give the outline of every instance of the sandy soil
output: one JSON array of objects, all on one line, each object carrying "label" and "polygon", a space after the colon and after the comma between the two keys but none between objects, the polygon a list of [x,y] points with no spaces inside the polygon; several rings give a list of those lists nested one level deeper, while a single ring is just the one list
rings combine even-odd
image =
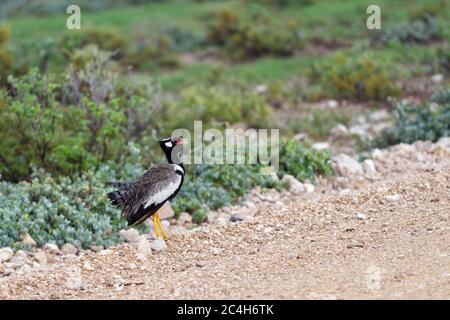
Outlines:
[{"label": "sandy soil", "polygon": [[188,233],[172,236],[165,251],[154,253],[145,263],[137,259],[135,249],[127,244],[119,245],[103,253],[90,253],[66,258],[49,268],[0,278],[0,299],[174,299],[178,298],[197,299],[343,299],[361,298],[404,299],[450,298],[450,164],[433,170],[425,169],[399,175],[388,181],[377,181],[350,195],[320,195],[314,199],[298,201],[285,206],[259,208],[253,221],[243,221],[222,226],[213,225],[202,227]]}]

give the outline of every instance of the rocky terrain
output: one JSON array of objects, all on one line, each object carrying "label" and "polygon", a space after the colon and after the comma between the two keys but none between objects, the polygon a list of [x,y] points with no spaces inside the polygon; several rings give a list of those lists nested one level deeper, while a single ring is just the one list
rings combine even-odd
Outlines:
[{"label": "rocky terrain", "polygon": [[[109,248],[95,247],[80,252],[76,247],[67,244],[60,248],[50,243],[32,252],[0,248],[0,299],[135,299],[216,298],[335,299],[358,298],[449,298],[450,286],[450,138],[445,138],[436,143],[418,141],[413,145],[401,144],[385,150],[375,150],[370,158],[361,163],[346,154],[336,154],[333,158],[333,166],[338,175],[331,179],[322,179],[315,184],[302,183],[289,176],[283,177],[288,190],[284,192],[254,190],[241,205],[223,208],[208,214],[208,223],[193,229],[190,215],[183,215],[176,221],[169,207],[161,213],[165,227],[173,234],[167,242],[153,238],[151,234],[141,235],[134,229],[122,230],[120,235],[124,243]],[[25,237],[23,241],[35,247],[34,239]]]}]

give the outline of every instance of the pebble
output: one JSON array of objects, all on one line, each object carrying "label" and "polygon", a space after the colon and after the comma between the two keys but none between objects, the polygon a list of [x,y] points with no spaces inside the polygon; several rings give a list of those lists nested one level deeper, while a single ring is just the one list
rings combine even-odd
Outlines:
[{"label": "pebble", "polygon": [[329,149],[330,148],[330,144],[326,142],[319,142],[312,144],[312,148],[320,151]]},{"label": "pebble", "polygon": [[8,247],[5,247],[0,249],[0,263],[6,261],[7,261],[12,257],[14,253],[12,249]]},{"label": "pebble", "polygon": [[154,239],[150,244],[151,249],[152,249],[157,252],[164,250],[166,247],[167,246],[165,241],[161,239]]},{"label": "pebble", "polygon": [[348,129],[345,125],[341,124],[338,124],[336,127],[331,130],[330,134],[334,137],[339,137],[346,136],[348,133]]},{"label": "pebble", "polygon": [[41,266],[45,266],[47,263],[47,256],[45,252],[43,251],[39,251],[34,254],[35,261],[36,260]]},{"label": "pebble", "polygon": [[162,220],[167,220],[173,218],[175,214],[174,211],[171,206],[170,202],[166,202],[158,211],[158,215],[161,221]]},{"label": "pebble", "polygon": [[239,222],[244,220],[243,218],[238,215],[232,215],[229,220],[231,221],[229,222]]},{"label": "pebble", "polygon": [[122,241],[125,241],[129,243],[137,243],[141,240],[139,232],[136,229],[132,228],[126,229],[128,230],[123,229],[119,231],[119,235]]},{"label": "pebble", "polygon": [[304,186],[307,193],[311,193],[315,191],[315,186],[312,184],[308,183],[304,183]]},{"label": "pebble", "polygon": [[186,212],[182,212],[179,217],[178,220],[178,225],[190,224],[192,221],[192,216],[188,213]]},{"label": "pebble", "polygon": [[79,252],[78,251],[77,247],[72,244],[68,243],[67,243],[63,245],[61,249],[62,253],[68,255],[70,254],[75,255]]},{"label": "pebble", "polygon": [[83,265],[83,269],[89,271],[93,271],[95,270],[94,266],[93,268],[89,262],[85,262]]},{"label": "pebble", "polygon": [[432,76],[431,79],[434,83],[440,83],[444,80],[444,76],[441,74],[436,74]]},{"label": "pebble", "polygon": [[170,222],[167,220],[163,220],[162,219],[161,224],[165,230],[169,229],[170,227]]},{"label": "pebble", "polygon": [[27,233],[23,236],[22,240],[22,244],[26,245],[27,246],[36,247],[37,244],[35,240]]},{"label": "pebble", "polygon": [[46,243],[43,247],[44,250],[49,253],[55,255],[60,253],[60,251],[57,245],[52,243]]},{"label": "pebble", "polygon": [[291,175],[287,174],[283,176],[282,181],[286,186],[289,191],[294,194],[300,194],[305,192],[306,190],[304,184],[299,181],[293,176]]},{"label": "pebble", "polygon": [[374,162],[370,159],[365,159],[362,165],[363,171],[366,177],[370,178],[374,178],[375,177],[377,173]]},{"label": "pebble", "polygon": [[336,109],[334,108],[338,107],[338,102],[335,100],[330,100],[328,101],[327,102],[327,107],[331,109]]},{"label": "pebble", "polygon": [[103,250],[104,248],[105,247],[101,245],[99,246],[92,245],[91,244],[90,249],[95,252],[99,252]]},{"label": "pebble", "polygon": [[68,278],[66,285],[67,285],[68,289],[73,290],[79,290],[83,289],[83,285],[81,277],[81,275],[77,273],[77,274],[74,275]]},{"label": "pebble", "polygon": [[103,256],[104,256],[108,255],[112,253],[112,250],[108,249],[104,249],[106,250],[102,250],[98,253]]},{"label": "pebble", "polygon": [[151,248],[149,241],[144,237],[146,236],[141,236],[137,250],[141,257],[145,258],[145,259],[152,254],[152,246]]},{"label": "pebble", "polygon": [[366,216],[364,214],[360,213],[358,213],[357,216],[358,219],[362,220],[366,219]]},{"label": "pebble", "polygon": [[348,176],[354,174],[363,174],[363,169],[361,164],[357,161],[349,156],[345,154],[342,153],[332,158],[333,163],[332,164],[332,165],[336,172],[337,172],[342,176]]},{"label": "pebble", "polygon": [[4,265],[1,263],[0,264],[0,274],[5,274],[6,273],[6,269]]},{"label": "pebble", "polygon": [[385,197],[385,200],[389,202],[396,202],[400,200],[401,198],[402,197],[398,194],[393,194],[395,195],[389,195]]}]

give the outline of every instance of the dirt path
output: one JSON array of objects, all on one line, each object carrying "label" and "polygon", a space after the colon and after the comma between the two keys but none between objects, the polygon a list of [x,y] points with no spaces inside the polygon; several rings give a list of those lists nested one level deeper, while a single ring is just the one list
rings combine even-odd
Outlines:
[{"label": "dirt path", "polygon": [[[193,298],[233,299],[260,298],[288,299],[409,298],[450,298],[450,165],[433,171],[424,170],[401,176],[387,183],[377,182],[362,191],[346,196],[324,195],[316,199],[280,208],[266,208],[260,211],[253,222],[244,221],[224,226],[207,226],[188,233],[174,236],[169,242],[166,250],[152,255],[146,263],[136,260],[135,249],[127,245],[119,245],[104,254],[91,253],[60,262],[50,268],[23,274],[13,274],[0,280],[0,299],[18,298],[85,299],[156,299]],[[68,283],[80,281],[76,289]]]}]

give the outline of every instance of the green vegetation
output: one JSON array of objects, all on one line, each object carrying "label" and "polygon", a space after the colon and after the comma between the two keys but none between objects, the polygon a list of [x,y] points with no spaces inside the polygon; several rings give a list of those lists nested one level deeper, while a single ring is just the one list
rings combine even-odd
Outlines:
[{"label": "green vegetation", "polygon": [[412,143],[418,140],[426,140],[435,141],[442,137],[446,137],[450,136],[450,89],[448,88],[437,92],[431,97],[430,102],[420,105],[402,102],[396,102],[394,112],[394,126],[382,132],[382,135],[372,142],[373,146],[378,147],[385,147],[399,143]]},{"label": "green vegetation", "polygon": [[224,48],[227,55],[233,59],[242,60],[259,57],[265,55],[285,56],[293,54],[295,50],[299,48],[301,43],[295,22],[287,23],[282,19],[274,20],[270,11],[258,6],[251,6],[252,11],[246,13],[245,17],[237,14],[229,10],[223,10],[218,12],[214,21],[210,23],[209,27],[208,38],[215,44]]},{"label": "green vegetation", "polygon": [[[0,211],[0,244],[18,247],[22,233],[29,232],[40,244],[72,242],[84,247],[94,244],[109,245],[117,241],[117,229],[124,227],[119,211],[107,204],[105,181],[134,179],[152,164],[164,160],[156,142],[178,128],[192,129],[194,120],[203,120],[203,128],[279,128],[282,135],[279,177],[289,173],[302,181],[314,181],[318,175],[331,176],[330,152],[311,150],[309,144],[285,139],[299,133],[307,133],[309,138],[324,141],[339,123],[351,128],[358,115],[378,107],[387,107],[388,97],[403,98],[410,82],[439,74],[431,86],[447,87],[450,67],[448,0],[416,0],[406,8],[403,0],[381,0],[377,3],[382,9],[382,31],[368,30],[365,25],[367,1],[359,0],[340,2],[329,0],[223,0],[219,1],[161,0],[79,1],[82,11],[82,29],[77,31],[65,29],[67,0],[6,1],[0,4],[0,135],[0,192],[2,200]],[[186,181],[179,195],[171,202],[176,213],[189,212],[197,225],[206,220],[208,210],[238,203],[254,187],[282,189],[282,183],[272,176],[260,175],[261,165],[187,166]],[[415,104],[397,102],[393,113],[395,125],[373,143],[378,146],[424,139],[435,140],[449,133],[448,91],[440,90],[427,102]],[[427,94],[428,86],[419,85],[412,97],[419,100]],[[339,99],[338,108],[324,108],[324,99]]]},{"label": "green vegetation", "polygon": [[280,171],[281,175],[288,174],[292,175],[301,181],[309,180],[314,181],[317,175],[331,176],[333,171],[330,164],[330,155],[328,151],[320,151],[308,148],[307,144],[303,144],[290,140],[292,141],[287,141],[281,145],[280,154]]},{"label": "green vegetation", "polygon": [[391,96],[398,96],[400,92],[394,81],[395,74],[395,69],[393,64],[380,58],[373,54],[366,54],[351,56],[340,53],[325,61],[314,64],[311,69],[310,74],[311,81],[315,84],[319,85],[322,90],[321,95],[344,99],[354,99],[363,101],[372,100],[384,100]]}]

